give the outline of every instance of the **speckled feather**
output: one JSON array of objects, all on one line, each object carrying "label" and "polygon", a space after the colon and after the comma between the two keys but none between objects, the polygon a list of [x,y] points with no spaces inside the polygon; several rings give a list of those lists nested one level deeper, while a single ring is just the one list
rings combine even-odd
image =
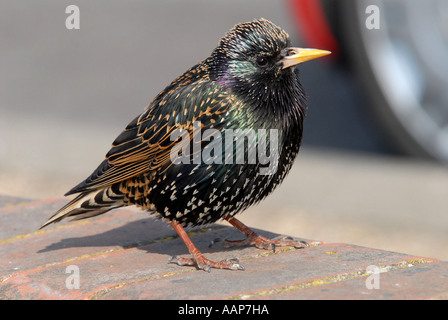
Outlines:
[{"label": "speckled feather", "polygon": [[[224,36],[209,58],[194,66],[176,79],[153,100],[140,116],[135,118],[115,140],[105,159],[89,177],[66,194],[80,194],[49,219],[44,225],[69,217],[81,219],[104,213],[111,209],[123,206],[134,205],[171,221],[175,220],[185,226],[209,223],[241,211],[263,199],[279,185],[289,171],[300,147],[305,111],[305,96],[298,78],[292,68],[280,71],[276,62],[282,55],[282,51],[289,46],[289,37],[284,31],[265,19],[261,19],[237,25]],[[277,172],[270,175],[259,175],[260,164],[205,164],[173,164],[170,158],[170,150],[182,140],[171,141],[170,136],[176,129],[185,129],[192,137],[195,121],[201,122],[201,132],[212,127],[222,132],[227,129],[277,129],[279,133],[279,149],[280,155]],[[254,58],[264,56],[270,63],[265,69],[257,68]]]}]

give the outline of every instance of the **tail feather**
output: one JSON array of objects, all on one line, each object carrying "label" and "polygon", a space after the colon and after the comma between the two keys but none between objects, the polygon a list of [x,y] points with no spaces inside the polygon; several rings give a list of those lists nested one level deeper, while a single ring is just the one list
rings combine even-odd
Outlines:
[{"label": "tail feather", "polygon": [[40,228],[41,229],[50,224],[61,221],[63,219],[74,216],[73,220],[79,220],[91,217],[105,213],[110,210],[126,205],[123,201],[123,195],[114,192],[110,186],[103,189],[85,192],[80,194],[66,205],[60,209],[43,224]]}]

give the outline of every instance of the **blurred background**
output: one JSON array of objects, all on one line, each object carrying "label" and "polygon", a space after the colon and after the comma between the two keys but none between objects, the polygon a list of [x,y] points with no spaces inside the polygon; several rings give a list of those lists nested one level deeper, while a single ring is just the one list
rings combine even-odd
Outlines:
[{"label": "blurred background", "polygon": [[[300,66],[301,79],[308,95],[308,109],[302,149],[291,173],[283,184],[266,200],[242,214],[241,220],[249,225],[279,233],[328,242],[343,242],[448,260],[448,169],[448,3],[444,1],[395,0],[381,1],[256,0],[188,1],[175,0],[155,1],[61,1],[1,0],[0,8],[0,193],[28,198],[58,198],[90,174],[103,159],[115,137],[171,81],[190,67],[209,55],[220,39],[234,24],[264,17],[289,32],[293,45],[331,50],[335,53],[329,59],[318,59]],[[66,7],[74,4],[80,8],[80,30],[68,30],[65,25],[67,17]]]}]

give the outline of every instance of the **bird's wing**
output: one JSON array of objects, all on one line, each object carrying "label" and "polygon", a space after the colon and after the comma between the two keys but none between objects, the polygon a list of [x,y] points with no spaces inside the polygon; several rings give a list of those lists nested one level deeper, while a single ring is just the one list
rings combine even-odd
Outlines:
[{"label": "bird's wing", "polygon": [[170,151],[174,145],[184,143],[185,139],[179,139],[171,142],[171,134],[177,129],[186,129],[191,138],[194,128],[194,124],[197,120],[201,124],[202,129],[210,127],[218,128],[223,125],[222,116],[232,103],[232,96],[223,91],[222,87],[215,85],[208,79],[190,82],[182,86],[169,87],[153,101],[141,115],[133,120],[115,140],[105,159],[87,179],[69,191],[67,195],[105,187],[162,167],[167,167],[171,166]]}]

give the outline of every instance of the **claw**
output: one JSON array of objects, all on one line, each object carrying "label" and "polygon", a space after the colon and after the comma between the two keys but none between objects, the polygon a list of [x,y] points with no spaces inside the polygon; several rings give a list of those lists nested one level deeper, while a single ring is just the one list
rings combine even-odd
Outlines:
[{"label": "claw", "polygon": [[225,261],[231,264],[231,265],[229,269],[234,270],[245,270],[245,267],[241,264],[240,263],[239,259],[235,258],[230,258],[232,259],[228,259]]},{"label": "claw", "polygon": [[239,270],[244,271],[245,269],[245,267],[243,265],[239,264],[234,264],[229,268],[232,270]]},{"label": "claw", "polygon": [[297,246],[296,248],[310,247],[310,245],[305,241],[300,241],[298,242],[304,246]]},{"label": "claw", "polygon": [[224,240],[221,238],[217,238],[213,240],[212,240],[209,245],[209,249],[210,248],[216,243],[221,242]]},{"label": "claw", "polygon": [[167,264],[168,263],[169,264],[173,262],[174,263],[176,263],[172,261],[178,257],[176,256],[171,256],[168,260]]}]

